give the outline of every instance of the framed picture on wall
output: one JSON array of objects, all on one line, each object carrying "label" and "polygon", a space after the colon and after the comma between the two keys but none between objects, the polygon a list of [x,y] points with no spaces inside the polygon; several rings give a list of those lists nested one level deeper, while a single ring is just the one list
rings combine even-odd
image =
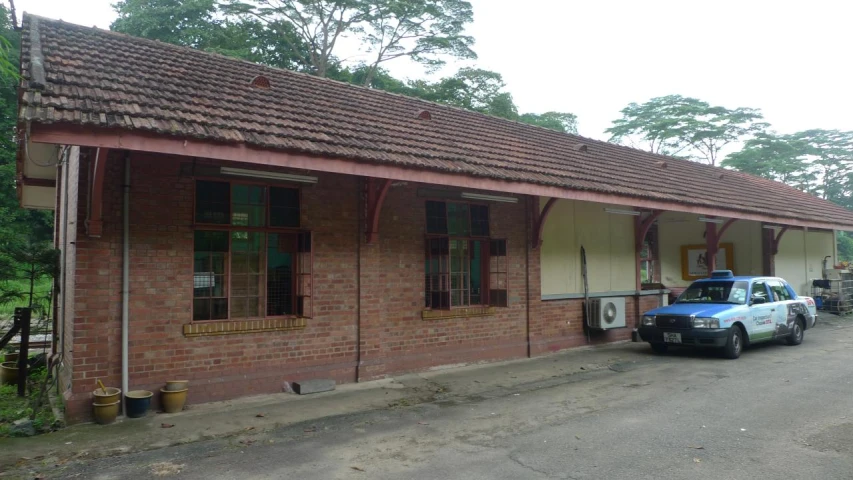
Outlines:
[{"label": "framed picture on wall", "polygon": [[[683,245],[681,249],[682,277],[685,280],[691,281],[703,278],[707,278],[709,275],[706,258],[706,245]],[[716,270],[728,269],[733,270],[733,243],[721,243],[716,256]]]}]

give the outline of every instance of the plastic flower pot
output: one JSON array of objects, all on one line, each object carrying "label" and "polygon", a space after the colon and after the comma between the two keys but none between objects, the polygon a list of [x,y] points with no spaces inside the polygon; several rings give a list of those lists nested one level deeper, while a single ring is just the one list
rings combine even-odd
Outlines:
[{"label": "plastic flower pot", "polygon": [[121,396],[121,390],[117,388],[111,387],[107,387],[105,393],[103,389],[99,388],[93,391],[94,400],[94,404],[101,405],[107,405],[112,404],[116,402],[120,402]]},{"label": "plastic flower pot", "polygon": [[7,385],[13,385],[17,384],[18,377],[18,373],[17,362],[5,362],[0,365],[0,384]]},{"label": "plastic flower pot", "polygon": [[102,425],[111,423],[115,421],[119,411],[121,401],[116,401],[110,404],[101,404],[93,403],[95,422]]},{"label": "plastic flower pot", "polygon": [[169,391],[164,388],[161,388],[161,403],[165,413],[176,413],[182,411],[183,408],[186,401],[188,389]]},{"label": "plastic flower pot", "polygon": [[186,390],[188,387],[188,380],[175,380],[171,381],[166,381],[165,391],[175,391]]},{"label": "plastic flower pot", "polygon": [[126,404],[126,410],[125,415],[130,418],[137,418],[144,417],[149,409],[153,392],[142,390],[128,392],[125,396]]}]

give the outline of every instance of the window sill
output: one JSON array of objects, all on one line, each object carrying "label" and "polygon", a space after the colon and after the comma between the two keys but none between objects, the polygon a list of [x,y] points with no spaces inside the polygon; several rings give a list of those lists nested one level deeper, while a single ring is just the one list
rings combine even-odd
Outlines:
[{"label": "window sill", "polygon": [[287,318],[277,318],[234,321],[230,320],[210,322],[198,322],[183,325],[183,333],[185,337],[213,336],[222,335],[245,334],[264,332],[300,330],[306,328],[306,318],[301,318],[289,317]]},{"label": "window sill", "polygon": [[422,320],[439,320],[455,318],[464,318],[494,315],[497,307],[487,306],[483,306],[479,307],[456,308],[449,310],[435,310],[427,309],[422,311]]}]

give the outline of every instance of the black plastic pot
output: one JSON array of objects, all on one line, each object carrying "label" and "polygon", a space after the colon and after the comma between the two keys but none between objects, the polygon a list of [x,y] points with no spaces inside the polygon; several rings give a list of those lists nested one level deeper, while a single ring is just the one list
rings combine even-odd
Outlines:
[{"label": "black plastic pot", "polygon": [[137,418],[144,417],[149,409],[153,392],[142,390],[128,392],[125,397],[126,403],[126,416],[130,418]]}]

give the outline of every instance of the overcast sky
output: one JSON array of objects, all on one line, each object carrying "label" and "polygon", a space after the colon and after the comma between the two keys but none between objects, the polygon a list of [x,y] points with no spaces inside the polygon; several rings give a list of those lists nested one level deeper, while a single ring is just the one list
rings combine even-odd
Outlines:
[{"label": "overcast sky", "polygon": [[[775,130],[786,133],[813,128],[853,130],[853,89],[850,78],[853,2],[815,0],[797,2],[752,0],[701,2],[678,0],[613,1],[601,0],[470,0],[474,7],[475,20],[468,31],[476,40],[477,66],[502,73],[521,112],[563,111],[578,114],[580,134],[606,140],[605,130],[627,104],[669,94],[692,96],[721,106],[760,108]],[[107,29],[115,16],[109,0],[17,0],[17,9],[39,15]],[[386,64],[396,77],[423,77],[419,68],[399,60]],[[451,65],[441,74],[451,74],[464,63]]]}]

